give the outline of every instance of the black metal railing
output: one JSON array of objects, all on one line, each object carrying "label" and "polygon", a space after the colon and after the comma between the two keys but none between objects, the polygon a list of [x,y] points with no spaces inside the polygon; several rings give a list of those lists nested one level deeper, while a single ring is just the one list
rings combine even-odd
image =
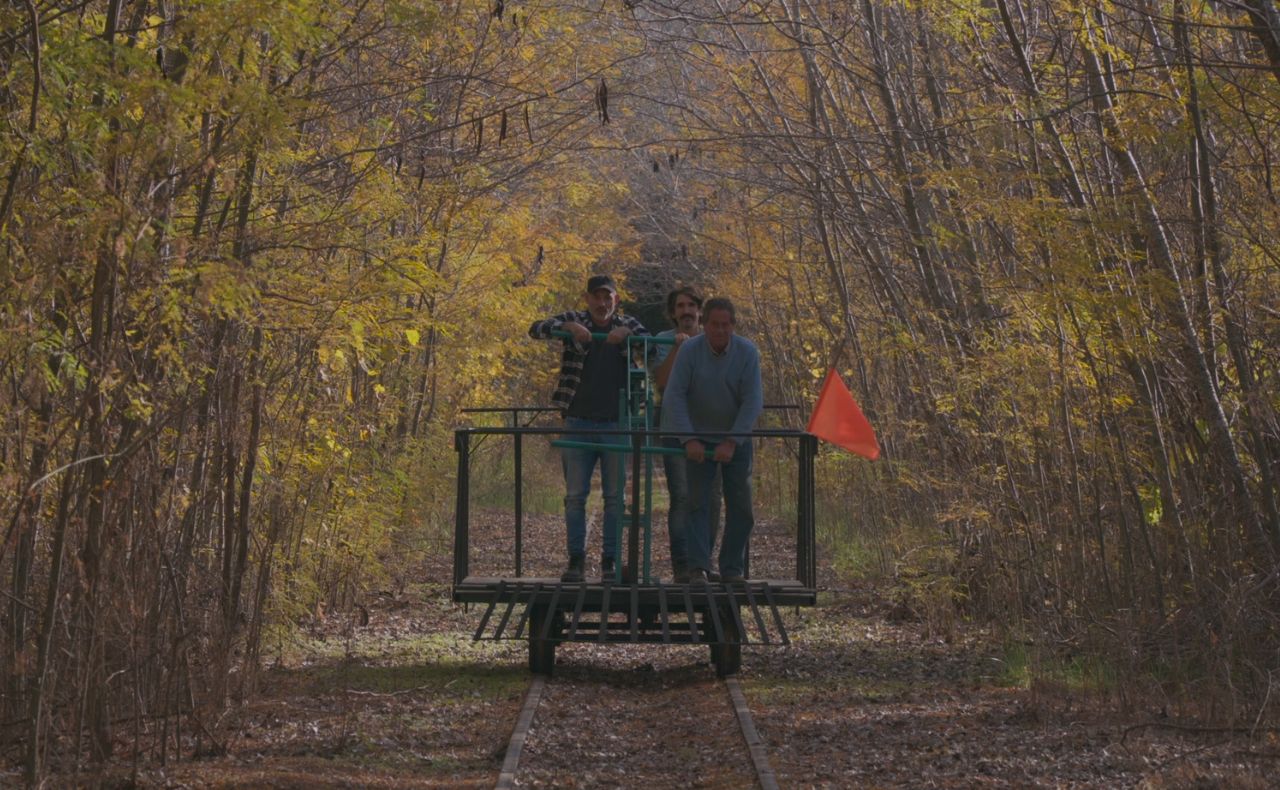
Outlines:
[{"label": "black metal railing", "polygon": [[[462,428],[455,431],[455,447],[458,457],[454,551],[454,588],[464,583],[469,574],[470,500],[470,469],[473,437],[512,436],[514,447],[514,508],[515,512],[514,557],[515,577],[523,577],[523,436],[556,436],[571,432],[562,427],[536,427],[519,425],[520,413],[549,411],[538,407],[464,409],[468,412],[509,413],[511,417],[511,426]],[[816,549],[814,460],[817,448],[817,438],[808,433],[792,430],[758,430],[748,433],[700,432],[678,434],[682,436],[730,436],[797,441],[796,579],[809,589],[816,589]],[[627,538],[627,561],[634,575],[639,571],[639,541],[641,530],[640,486],[642,457],[647,452],[661,452],[661,438],[677,435],[670,431],[611,428],[594,430],[574,429],[574,434],[597,434],[629,437],[632,457],[632,501],[630,529]]]},{"label": "black metal railing", "polygon": [[[523,575],[522,559],[523,555],[523,452],[522,433],[517,431],[514,435],[513,450],[514,477],[515,545],[515,574],[518,578]],[[521,414],[528,413],[532,415],[532,420],[541,414],[560,411],[554,407],[525,407],[468,408],[460,410],[464,413],[480,414],[485,413],[501,413],[510,415],[510,428],[521,429],[520,420]],[[462,467],[460,458],[459,480],[462,476]]]}]

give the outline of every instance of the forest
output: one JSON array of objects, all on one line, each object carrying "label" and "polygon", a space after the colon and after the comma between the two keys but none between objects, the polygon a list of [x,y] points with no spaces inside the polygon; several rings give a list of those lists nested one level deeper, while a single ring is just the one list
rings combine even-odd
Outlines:
[{"label": "forest", "polygon": [[1225,728],[1277,723],[1280,697],[1280,16],[1271,0],[12,0],[0,9],[0,759],[28,780],[116,759],[154,761],[256,694],[267,662],[304,622],[367,608],[378,591],[403,588],[427,558],[448,556],[456,486],[453,429],[481,418],[462,409],[547,404],[555,355],[523,334],[530,321],[578,305],[587,275],[607,271],[623,282],[625,309],[661,330],[666,290],[689,282],[738,304],[740,331],[761,347],[767,401],[801,405],[778,419],[801,429],[829,366],[837,367],[876,430],[884,454],[875,464],[826,446],[818,460],[818,526],[824,553],[845,577],[873,581],[891,604],[939,635],[976,623],[1047,671],[1067,665],[1102,678],[1117,709],[1157,697],[1195,721]]}]

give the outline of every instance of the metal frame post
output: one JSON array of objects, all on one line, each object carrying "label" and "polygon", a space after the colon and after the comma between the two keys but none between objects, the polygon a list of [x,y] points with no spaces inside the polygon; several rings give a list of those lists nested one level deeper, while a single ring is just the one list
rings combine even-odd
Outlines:
[{"label": "metal frame post", "polygon": [[523,532],[523,514],[522,495],[523,491],[522,470],[522,435],[519,431],[519,409],[513,409],[511,417],[512,429],[518,429],[514,433],[514,488],[515,530],[515,573],[517,577],[522,577]]},{"label": "metal frame post", "polygon": [[462,584],[468,575],[469,569],[469,482],[470,434],[464,430],[457,430],[455,434],[455,448],[458,454],[457,485],[455,503],[454,572],[454,586]]},{"label": "metal frame post", "polygon": [[632,433],[632,440],[632,511],[631,528],[628,544],[628,563],[630,568],[633,583],[638,581],[640,572],[639,561],[639,541],[642,499],[640,493],[641,477],[641,447],[642,437],[638,434]]},{"label": "metal frame post", "polygon": [[643,573],[642,578],[645,584],[652,583],[652,570],[651,566],[652,548],[652,481],[654,465],[652,455],[645,454],[645,485],[643,519],[644,540],[643,551]]},{"label": "metal frame post", "polygon": [[[623,500],[620,510],[615,535],[615,549],[618,553],[617,561],[615,562],[614,581],[620,583],[622,579],[623,554],[622,550],[623,524],[626,514],[625,502],[626,480],[626,468],[625,463],[618,463],[618,488]],[[627,429],[630,430],[627,406],[627,396],[628,388],[619,389],[619,415],[618,424],[622,425],[626,421]],[[627,373],[628,379],[630,374],[629,369]]]},{"label": "metal frame post", "polygon": [[815,490],[814,460],[817,442],[816,437],[804,433],[799,439],[797,507],[797,579],[807,587],[816,589],[816,555],[815,504],[814,498]]},{"label": "metal frame post", "polygon": [[[641,578],[646,585],[652,583],[652,496],[654,464],[652,454],[645,453],[645,479],[643,521],[644,538],[643,549],[643,573]],[[652,424],[654,409],[654,400],[651,386],[646,386],[644,406],[643,426],[647,431],[657,427]],[[645,435],[644,445],[647,450],[655,445],[652,437]],[[647,367],[649,346],[646,341],[643,356]]]}]

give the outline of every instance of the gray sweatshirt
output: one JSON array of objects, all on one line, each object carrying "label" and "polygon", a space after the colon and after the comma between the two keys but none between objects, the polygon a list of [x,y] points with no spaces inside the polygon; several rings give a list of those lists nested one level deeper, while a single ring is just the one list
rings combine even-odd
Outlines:
[{"label": "gray sweatshirt", "polygon": [[[763,398],[759,351],[752,342],[735,334],[723,354],[714,354],[704,333],[685,341],[678,351],[663,398],[663,427],[683,434],[694,431],[723,431],[727,433],[745,433],[751,431],[763,407]],[[701,437],[681,436],[682,442],[697,437],[706,445],[716,445],[723,437]],[[739,445],[749,442],[747,437],[731,437]]]}]

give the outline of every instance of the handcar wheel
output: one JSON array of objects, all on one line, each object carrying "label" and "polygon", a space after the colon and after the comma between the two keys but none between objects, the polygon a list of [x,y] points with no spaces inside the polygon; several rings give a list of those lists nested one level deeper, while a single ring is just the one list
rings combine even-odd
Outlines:
[{"label": "handcar wheel", "polygon": [[[545,606],[538,606],[530,617],[529,644],[529,668],[531,673],[549,676],[553,674],[556,647],[560,628],[558,612],[549,612]],[[546,639],[542,639],[542,631],[548,617],[552,620]]]},{"label": "handcar wheel", "polygon": [[721,607],[720,614],[724,637],[724,643],[717,645],[712,645],[712,662],[718,678],[723,678],[739,673],[741,666],[741,638],[732,613],[725,607]]}]

